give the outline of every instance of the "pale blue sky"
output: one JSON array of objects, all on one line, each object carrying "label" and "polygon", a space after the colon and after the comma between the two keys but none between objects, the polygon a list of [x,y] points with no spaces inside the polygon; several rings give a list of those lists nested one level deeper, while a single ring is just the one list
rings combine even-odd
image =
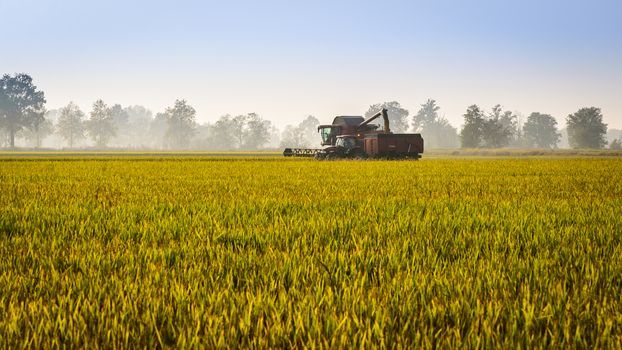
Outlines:
[{"label": "pale blue sky", "polygon": [[176,98],[184,98],[196,107],[200,121],[213,121],[223,114],[258,113],[280,125],[297,122],[309,113],[328,123],[335,114],[362,114],[371,103],[396,99],[414,113],[427,98],[437,99],[442,113],[457,127],[467,106],[475,103],[487,109],[498,103],[525,116],[534,111],[553,114],[561,123],[567,115],[584,106],[600,106],[610,127],[622,127],[622,1],[529,0],[513,1],[212,1],[138,1],[0,0],[0,16],[3,29],[0,73],[28,72],[45,92],[50,110],[74,100],[87,112],[95,99],[102,98],[108,103],[141,104],[157,112],[172,104]]}]

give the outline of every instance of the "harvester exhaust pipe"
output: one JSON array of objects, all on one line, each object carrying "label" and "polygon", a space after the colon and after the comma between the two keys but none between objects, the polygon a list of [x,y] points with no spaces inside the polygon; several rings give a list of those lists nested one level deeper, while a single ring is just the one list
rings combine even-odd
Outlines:
[{"label": "harvester exhaust pipe", "polygon": [[384,133],[390,133],[390,127],[389,122],[388,113],[386,108],[383,108],[383,109],[367,119],[362,122],[358,125],[358,128],[362,127],[368,124],[377,118],[381,116],[383,117],[384,123]]}]

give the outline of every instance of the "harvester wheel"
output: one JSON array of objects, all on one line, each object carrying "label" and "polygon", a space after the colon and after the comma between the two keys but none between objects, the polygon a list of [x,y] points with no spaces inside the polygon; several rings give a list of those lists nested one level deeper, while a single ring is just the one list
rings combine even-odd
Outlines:
[{"label": "harvester wheel", "polygon": [[365,152],[358,150],[360,151],[356,151],[353,155],[353,158],[356,160],[363,160],[367,159],[367,154]]},{"label": "harvester wheel", "polygon": [[326,158],[326,154],[322,153],[319,153],[315,154],[314,158],[317,160],[325,160]]},{"label": "harvester wheel", "polygon": [[340,156],[336,153],[328,153],[327,155],[326,153],[325,159],[328,160],[335,160],[340,158]]}]

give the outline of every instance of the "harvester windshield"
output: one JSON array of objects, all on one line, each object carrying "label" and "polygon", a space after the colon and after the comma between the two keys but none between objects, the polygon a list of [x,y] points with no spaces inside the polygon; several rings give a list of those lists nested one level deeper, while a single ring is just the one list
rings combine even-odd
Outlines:
[{"label": "harvester windshield", "polygon": [[339,130],[337,129],[340,127],[336,127],[328,125],[323,125],[318,127],[318,129],[321,135],[322,141],[322,145],[328,145],[332,144],[333,140],[333,138],[337,135]]}]

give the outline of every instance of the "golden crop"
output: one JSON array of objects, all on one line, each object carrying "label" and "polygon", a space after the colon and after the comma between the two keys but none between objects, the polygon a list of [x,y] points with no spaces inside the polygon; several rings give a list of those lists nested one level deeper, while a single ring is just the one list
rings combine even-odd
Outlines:
[{"label": "golden crop", "polygon": [[478,347],[497,348],[534,347],[622,347],[622,160],[618,158],[478,159],[440,159],[416,161],[346,161],[326,162],[268,157],[108,157],[0,159],[0,347],[87,347],[314,347]]}]

